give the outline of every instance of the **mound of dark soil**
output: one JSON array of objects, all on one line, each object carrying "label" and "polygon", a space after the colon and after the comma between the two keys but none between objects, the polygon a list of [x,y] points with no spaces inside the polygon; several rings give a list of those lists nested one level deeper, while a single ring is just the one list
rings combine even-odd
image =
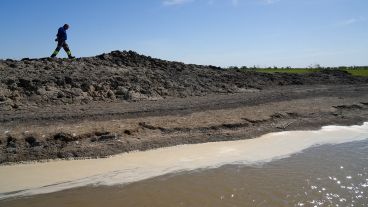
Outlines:
[{"label": "mound of dark soil", "polygon": [[113,101],[122,100],[129,101],[162,99],[168,97],[202,96],[213,93],[235,93],[245,91],[249,89],[260,89],[283,85],[326,84],[344,84],[367,83],[368,79],[354,77],[343,71],[325,71],[303,75],[278,73],[272,74],[235,70],[228,70],[212,66],[205,66],[166,61],[141,55],[131,51],[114,51],[108,54],[104,54],[94,57],[80,58],[75,60],[57,59],[24,59],[20,61],[10,60],[0,60],[0,110],[11,110],[35,106],[88,103],[92,101]]}]

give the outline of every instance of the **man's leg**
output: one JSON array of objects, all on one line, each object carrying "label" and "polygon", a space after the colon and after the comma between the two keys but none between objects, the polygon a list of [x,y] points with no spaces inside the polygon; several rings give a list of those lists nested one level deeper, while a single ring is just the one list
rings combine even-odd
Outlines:
[{"label": "man's leg", "polygon": [[74,58],[72,55],[72,54],[68,45],[66,42],[64,42],[63,47],[67,54],[69,58]]},{"label": "man's leg", "polygon": [[63,44],[64,43],[59,41],[57,47],[51,56],[52,58],[56,57],[63,45]]}]

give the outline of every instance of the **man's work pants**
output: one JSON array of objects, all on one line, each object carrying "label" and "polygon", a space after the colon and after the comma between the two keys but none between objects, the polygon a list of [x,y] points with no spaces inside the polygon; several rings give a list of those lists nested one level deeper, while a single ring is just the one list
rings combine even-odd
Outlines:
[{"label": "man's work pants", "polygon": [[62,48],[64,49],[68,56],[68,57],[72,57],[72,55],[68,45],[66,42],[67,41],[58,41],[58,43],[57,47],[51,56],[52,57],[56,57],[56,56],[59,52],[61,49]]}]

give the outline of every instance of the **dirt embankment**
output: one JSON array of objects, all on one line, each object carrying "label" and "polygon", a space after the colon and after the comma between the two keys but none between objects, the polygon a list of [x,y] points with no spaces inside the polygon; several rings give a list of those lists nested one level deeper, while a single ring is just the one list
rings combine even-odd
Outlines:
[{"label": "dirt embankment", "polygon": [[103,54],[95,57],[81,58],[75,60],[51,59],[23,59],[22,61],[0,60],[0,110],[24,109],[32,107],[51,105],[84,104],[99,101],[107,102],[120,101],[158,100],[170,97],[179,97],[202,96],[219,93],[234,93],[241,92],[251,89],[262,89],[276,86],[293,85],[328,84],[348,84],[367,83],[368,79],[353,77],[343,71],[326,71],[304,75],[290,74],[273,74],[227,70],[212,66],[203,66],[171,62],[140,55],[132,51],[126,52],[115,51],[108,54]]},{"label": "dirt embankment", "polygon": [[324,125],[339,124],[348,125],[361,123],[368,120],[368,78],[354,77],[343,71],[325,71],[303,75],[291,74],[272,74],[227,70],[211,66],[188,65],[176,62],[170,62],[143,56],[133,52],[115,52],[94,57],[73,60],[51,59],[41,59],[16,61],[10,60],[0,61],[0,163],[61,158],[65,159],[72,158],[101,157],[134,150],[144,150],[173,145],[253,138],[269,132],[300,129],[314,129]]}]

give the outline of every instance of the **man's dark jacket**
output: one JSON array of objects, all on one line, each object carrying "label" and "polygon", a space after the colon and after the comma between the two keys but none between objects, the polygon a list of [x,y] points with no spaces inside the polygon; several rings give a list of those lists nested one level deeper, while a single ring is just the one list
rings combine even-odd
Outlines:
[{"label": "man's dark jacket", "polygon": [[67,34],[65,29],[63,28],[65,27],[60,27],[58,30],[57,36],[57,40],[60,41],[66,41],[67,39]]}]

